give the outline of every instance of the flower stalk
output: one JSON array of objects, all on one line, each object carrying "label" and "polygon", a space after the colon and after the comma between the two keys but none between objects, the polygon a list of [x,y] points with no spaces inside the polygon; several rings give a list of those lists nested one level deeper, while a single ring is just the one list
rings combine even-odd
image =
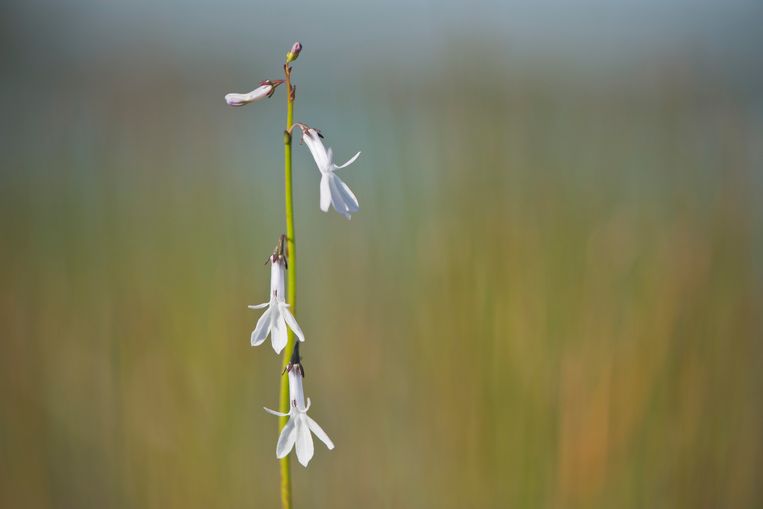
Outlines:
[{"label": "flower stalk", "polygon": [[[296,258],[294,212],[292,180],[292,137],[290,129],[294,122],[294,111],[295,89],[291,81],[291,68],[288,55],[287,61],[284,65],[284,71],[287,97],[286,129],[284,133],[284,178],[286,233],[286,251],[288,255],[289,269],[287,273],[287,300],[292,314],[296,316]],[[281,501],[282,509],[291,509],[291,480],[289,455],[279,459],[280,464],[281,486]],[[278,430],[280,434],[288,422],[290,407],[289,382],[287,377],[281,377],[279,404],[279,412],[287,415],[279,416],[278,423]],[[283,352],[283,360],[282,365],[284,369],[288,368],[290,357],[294,348],[295,336],[292,331],[288,330],[286,347]]]},{"label": "flower stalk", "polygon": [[321,132],[302,123],[294,123],[295,86],[292,82],[292,64],[299,56],[303,46],[297,41],[287,53],[283,67],[284,79],[261,81],[258,88],[246,93],[229,93],[224,97],[228,106],[239,107],[272,97],[278,85],[285,84],[287,96],[286,127],[283,135],[284,151],[284,194],[286,234],[282,235],[275,250],[268,260],[271,266],[270,294],[267,302],[249,306],[250,309],[263,310],[251,335],[251,345],[255,347],[263,344],[269,335],[276,354],[283,352],[282,365],[283,369],[280,386],[278,410],[265,409],[279,418],[279,437],[276,449],[276,457],[279,461],[281,484],[281,509],[292,509],[291,489],[290,452],[294,450],[299,463],[307,467],[314,454],[313,435],[330,450],[334,448],[334,444],[324,430],[307,413],[310,407],[310,398],[305,402],[303,386],[304,372],[299,353],[299,341],[304,342],[306,338],[296,320],[296,242],[294,212],[292,159],[293,127],[300,127],[303,142],[312,154],[321,175],[320,194],[320,209],[326,212],[331,206],[348,219],[359,210],[358,200],[350,189],[334,172],[351,164],[359,157],[359,152],[342,166],[334,163],[332,149],[324,147]]}]

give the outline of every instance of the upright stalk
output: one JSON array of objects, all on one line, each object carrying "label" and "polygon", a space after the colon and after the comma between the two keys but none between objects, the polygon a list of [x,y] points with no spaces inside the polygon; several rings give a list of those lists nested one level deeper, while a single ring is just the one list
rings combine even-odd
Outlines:
[{"label": "upright stalk", "polygon": [[[287,105],[286,128],[284,135],[284,166],[285,188],[285,206],[288,268],[287,273],[287,301],[292,312],[296,317],[296,258],[293,195],[292,188],[292,143],[291,128],[294,122],[294,89],[291,83],[291,68],[288,63],[284,65],[285,81],[287,88]],[[280,460],[281,488],[281,499],[282,509],[291,509],[291,481],[289,455]],[[279,412],[288,413],[290,409],[288,377],[282,375],[280,387]],[[287,327],[287,345],[284,349],[282,365],[284,369],[288,364],[294,347],[295,337],[293,331]],[[288,421],[288,417],[279,417],[279,434]]]}]

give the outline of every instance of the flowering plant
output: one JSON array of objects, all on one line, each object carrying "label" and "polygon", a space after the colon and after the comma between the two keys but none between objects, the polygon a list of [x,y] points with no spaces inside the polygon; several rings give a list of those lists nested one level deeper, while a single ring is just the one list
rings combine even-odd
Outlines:
[{"label": "flowering plant", "polygon": [[359,204],[355,194],[334,172],[351,164],[359,157],[360,151],[344,164],[339,166],[334,163],[332,149],[324,146],[321,132],[305,124],[294,122],[295,87],[292,82],[292,64],[302,52],[302,43],[296,42],[287,53],[283,67],[284,79],[262,81],[257,88],[247,93],[229,93],[224,98],[229,106],[240,107],[272,97],[280,84],[286,84],[287,100],[286,129],[284,133],[286,234],[282,235],[274,252],[268,259],[271,266],[271,277],[269,301],[261,304],[249,305],[250,309],[264,309],[251,334],[251,346],[259,346],[270,334],[272,346],[277,354],[284,352],[279,404],[278,411],[265,408],[266,411],[279,417],[279,436],[276,448],[276,456],[281,463],[281,500],[283,509],[291,509],[291,480],[288,454],[295,449],[298,461],[306,467],[314,455],[313,434],[331,450],[335,446],[326,433],[307,413],[310,407],[310,399],[305,400],[303,388],[304,370],[299,352],[299,342],[304,342],[306,338],[296,320],[295,236],[292,188],[292,133],[295,128],[300,128],[303,141],[313,157],[320,173],[320,209],[326,213],[331,206],[347,219],[359,211]]}]

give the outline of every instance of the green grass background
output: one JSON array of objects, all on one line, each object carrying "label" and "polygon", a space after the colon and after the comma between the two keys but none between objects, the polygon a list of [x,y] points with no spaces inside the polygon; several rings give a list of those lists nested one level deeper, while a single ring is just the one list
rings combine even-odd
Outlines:
[{"label": "green grass background", "polygon": [[[319,445],[308,470],[294,465],[294,497],[297,508],[761,507],[763,457],[763,283],[761,268],[761,89],[708,57],[680,49],[641,61],[580,68],[574,62],[515,58],[476,34],[474,40],[451,39],[434,60],[416,62],[403,55],[336,62],[328,43],[308,41],[295,69],[297,118],[322,129],[340,162],[362,149],[359,161],[340,173],[360,199],[361,210],[351,221],[318,211],[318,174],[305,146],[295,145],[295,189],[299,264],[299,321],[308,338],[303,350],[312,414],[338,446],[331,453]],[[291,39],[271,40],[249,64],[200,57],[177,60],[173,50],[142,43],[112,57],[85,61],[56,52],[47,60],[33,47],[4,67],[5,122],[0,180],[0,507],[277,507],[276,420],[261,409],[276,406],[280,364],[269,346],[251,349],[248,337],[259,315],[245,306],[266,300],[269,272],[263,263],[284,228],[281,147],[285,97],[237,110],[225,107],[222,95],[274,77]]]}]

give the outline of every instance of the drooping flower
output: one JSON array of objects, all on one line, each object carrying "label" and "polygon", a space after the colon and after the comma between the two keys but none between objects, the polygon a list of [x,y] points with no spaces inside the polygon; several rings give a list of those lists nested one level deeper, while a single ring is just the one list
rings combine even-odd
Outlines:
[{"label": "drooping flower", "polygon": [[311,418],[306,414],[311,404],[310,398],[307,398],[307,405],[305,405],[303,386],[304,370],[300,362],[299,351],[299,345],[297,342],[290,362],[286,369],[289,379],[290,405],[290,411],[286,414],[265,408],[267,412],[277,416],[288,416],[289,420],[282,430],[277,443],[276,454],[278,459],[286,457],[292,449],[296,448],[297,460],[306,468],[314,453],[314,447],[311,433],[324,443],[329,450],[334,449],[334,444],[323,429]]},{"label": "drooping flower", "polygon": [[320,189],[320,207],[322,211],[327,212],[331,204],[337,212],[351,220],[351,215],[359,210],[359,203],[353,192],[334,172],[351,164],[358,158],[361,152],[357,152],[352,158],[342,165],[338,166],[333,162],[333,154],[331,148],[326,149],[322,142],[320,132],[303,124],[297,124],[303,132],[303,139],[311,153],[321,174]]},{"label": "drooping flower", "polygon": [[258,88],[248,93],[230,93],[225,95],[225,100],[228,105],[236,107],[243,106],[263,99],[267,97],[272,97],[277,86],[284,82],[281,80],[265,80],[259,84]]},{"label": "drooping flower", "polygon": [[283,253],[284,237],[283,235],[279,247],[269,259],[271,265],[271,292],[269,302],[247,306],[251,309],[258,309],[267,308],[258,321],[251,335],[251,346],[257,346],[264,342],[270,333],[272,345],[276,353],[280,353],[287,344],[287,324],[297,336],[300,341],[305,341],[304,335],[285,301],[285,284],[284,277],[286,266],[286,259]]}]

